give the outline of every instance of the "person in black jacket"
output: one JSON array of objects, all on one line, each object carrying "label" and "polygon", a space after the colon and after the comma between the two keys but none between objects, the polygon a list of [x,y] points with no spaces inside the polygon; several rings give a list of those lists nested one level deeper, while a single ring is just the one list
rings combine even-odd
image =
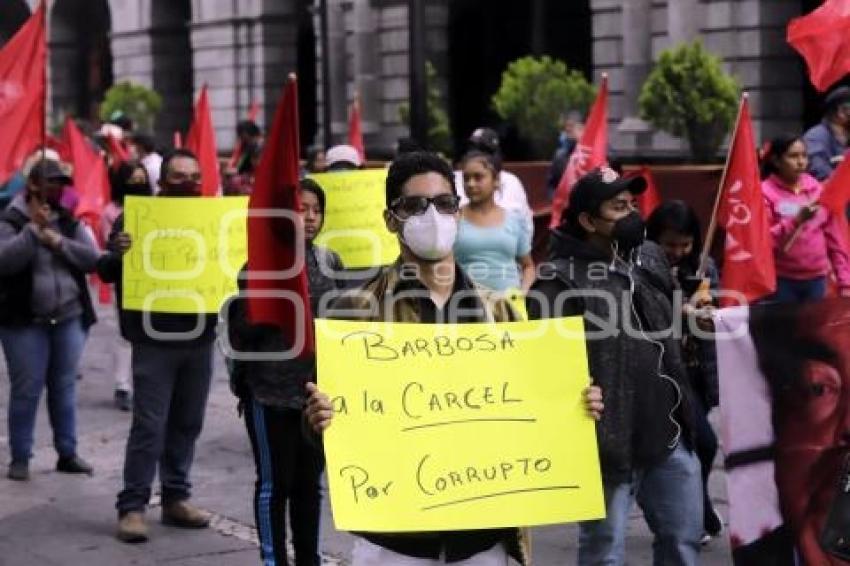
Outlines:
[{"label": "person in black jacket", "polygon": [[[122,336],[130,342],[133,391],[132,423],[127,445],[123,472],[124,487],[117,497],[118,521],[117,538],[125,542],[142,542],[147,540],[148,530],[143,516],[151,494],[151,486],[158,467],[162,497],[162,523],[187,528],[205,528],[209,521],[207,515],[187,502],[191,495],[190,471],[195,443],[201,432],[212,373],[212,360],[216,315],[153,313],[123,309],[122,300],[122,257],[133,243],[125,231],[123,214],[115,221],[110,238],[110,250],[98,263],[98,273],[105,282],[115,282],[120,314],[119,319]],[[188,150],[177,150],[163,161],[160,180],[161,196],[174,197],[200,196],[201,174],[197,158]]]},{"label": "person in black jacket", "polygon": [[585,315],[589,370],[605,394],[605,410],[597,429],[607,518],[580,524],[578,564],[625,564],[625,531],[633,498],[638,502],[655,537],[654,560],[657,565],[697,565],[703,522],[700,464],[694,453],[691,394],[677,339],[672,334],[674,315],[670,299],[673,290],[669,267],[661,249],[653,242],[644,242],[645,227],[636,207],[635,197],[647,188],[643,178],[622,179],[610,168],[599,168],[586,175],[573,187],[562,224],[553,233],[549,262],[540,266],[539,275],[527,300],[530,318]]},{"label": "person in black jacket", "polygon": [[88,329],[96,319],[84,274],[94,271],[100,253],[89,231],[59,204],[63,189],[71,180],[55,160],[41,160],[31,169],[24,192],[16,196],[0,216],[0,336],[11,380],[8,410],[9,438],[12,459],[7,475],[10,480],[28,481],[36,416],[42,391],[47,387],[47,402],[55,447],[59,457],[56,468],[59,472],[92,474],[92,467],[77,455],[76,422],[76,379],[78,363],[84,347]]},{"label": "person in black jacket", "polygon": [[[315,359],[267,360],[250,360],[252,353],[284,352],[289,348],[280,329],[270,325],[249,324],[246,300],[237,299],[228,303],[226,314],[227,332],[231,350],[228,354],[232,389],[239,398],[254,456],[257,474],[254,496],[254,513],[260,541],[260,551],[264,564],[287,564],[286,537],[286,506],[288,506],[296,566],[320,566],[318,548],[321,493],[320,478],[325,465],[321,448],[302,434],[302,426],[306,381],[315,381]],[[342,280],[332,277],[344,268],[337,253],[313,244],[323,224],[326,194],[312,179],[301,179],[301,210],[305,235],[305,257],[310,293],[310,307],[314,316],[321,316],[320,305],[331,297],[327,295],[342,288]],[[238,279],[241,291],[245,288],[247,272],[244,267]]]}]

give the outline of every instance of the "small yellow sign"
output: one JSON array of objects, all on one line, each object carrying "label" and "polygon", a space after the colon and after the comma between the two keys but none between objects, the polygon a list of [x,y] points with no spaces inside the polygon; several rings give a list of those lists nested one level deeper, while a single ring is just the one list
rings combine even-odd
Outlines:
[{"label": "small yellow sign", "polygon": [[132,246],[123,259],[123,307],[130,310],[176,313],[213,313],[218,311],[226,298],[237,292],[236,279],[238,272],[247,260],[247,234],[246,229],[247,197],[191,198],[128,196],[125,201],[124,216],[124,228],[132,237]]},{"label": "small yellow sign", "polygon": [[355,269],[391,264],[400,253],[397,237],[387,230],[383,216],[386,207],[385,186],[387,172],[384,168],[310,175],[325,190],[327,202],[323,229],[316,240],[316,244],[325,246],[339,254],[345,267]]},{"label": "small yellow sign", "polygon": [[585,413],[583,391],[589,383],[582,318],[569,318],[540,321],[488,324],[439,325],[316,320],[319,388],[331,397],[336,415],[323,436],[335,526],[341,530],[394,532],[479,529],[559,523],[601,518],[605,515],[594,423]]}]

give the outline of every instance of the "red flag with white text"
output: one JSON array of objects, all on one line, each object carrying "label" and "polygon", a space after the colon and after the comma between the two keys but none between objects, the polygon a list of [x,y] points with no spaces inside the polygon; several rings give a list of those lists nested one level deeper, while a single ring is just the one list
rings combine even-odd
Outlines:
[{"label": "red flag with white text", "polygon": [[[97,236],[101,240],[102,232],[100,226],[101,215],[110,198],[110,189],[108,175],[104,160],[87,140],[72,119],[68,118],[64,126],[63,137],[70,154],[70,159],[73,166],[73,175],[74,185],[80,195],[80,200],[75,212],[77,216],[88,224]],[[99,241],[99,245],[103,246],[105,242]]]},{"label": "red flag with white text", "polygon": [[202,178],[202,195],[208,197],[217,195],[221,186],[219,170],[219,166],[214,129],[212,120],[207,86],[204,84],[194,109],[193,120],[185,140],[185,147],[194,153],[198,160]]},{"label": "red flag with white text", "polygon": [[0,121],[2,132],[0,136],[0,184],[4,183],[21,168],[26,157],[42,143],[46,134],[44,99],[45,95],[45,76],[46,52],[44,17],[45,3],[43,2],[18,31],[0,50]]},{"label": "red flag with white text", "polygon": [[553,198],[550,224],[550,228],[556,228],[560,223],[563,212],[567,207],[571,189],[580,178],[595,168],[607,165],[607,159],[608,137],[607,132],[608,110],[608,81],[607,76],[603,75],[601,85],[595,101],[589,113],[587,122],[580,138],[570,157],[567,165],[556,189]]},{"label": "red flag with white text", "polygon": [[[776,287],[773,242],[770,232],[769,218],[762,193],[755,139],[752,129],[748,99],[744,97],[741,104],[737,126],[730,144],[724,182],[720,190],[717,224],[725,230],[724,258],[720,287],[725,291],[735,291],[741,293],[749,303],[773,292]],[[739,303],[733,298],[722,296],[720,302],[721,306],[732,306]]]}]

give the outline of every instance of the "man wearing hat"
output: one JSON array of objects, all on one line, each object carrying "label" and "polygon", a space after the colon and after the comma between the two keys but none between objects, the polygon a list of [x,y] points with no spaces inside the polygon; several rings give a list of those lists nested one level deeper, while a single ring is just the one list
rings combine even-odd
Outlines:
[{"label": "man wearing hat", "polygon": [[76,376],[88,329],[96,320],[85,276],[94,270],[100,254],[88,230],[60,205],[63,189],[72,182],[57,160],[43,159],[34,164],[28,176],[25,190],[17,195],[0,216],[0,340],[7,361],[11,384],[8,414],[11,461],[7,475],[10,480],[28,481],[36,416],[42,391],[47,387],[47,404],[53,431],[54,446],[58,454],[57,472],[91,474],[92,467],[78,456],[76,433]]},{"label": "man wearing hat", "polygon": [[624,542],[631,504],[636,498],[655,537],[654,564],[697,565],[703,522],[700,464],[693,450],[690,398],[691,394],[677,341],[670,331],[678,314],[670,303],[673,287],[664,253],[656,244],[644,240],[645,227],[636,206],[636,197],[646,189],[646,181],[639,177],[624,180],[608,167],[591,171],[574,186],[562,224],[552,234],[550,261],[541,265],[538,278],[527,297],[530,318],[584,315],[590,374],[605,393],[605,412],[598,423],[597,433],[606,505],[606,519],[581,523],[577,564],[625,564]]},{"label": "man wearing hat", "polygon": [[827,95],[824,105],[824,116],[821,122],[807,131],[803,138],[806,144],[809,158],[809,173],[821,181],[827,179],[843,159],[848,147],[848,136],[850,136],[850,87],[843,86],[835,89]]}]

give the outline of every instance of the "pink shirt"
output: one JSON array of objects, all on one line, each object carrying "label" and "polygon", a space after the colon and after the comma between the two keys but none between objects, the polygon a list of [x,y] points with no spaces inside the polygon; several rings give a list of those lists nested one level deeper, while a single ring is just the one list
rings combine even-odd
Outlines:
[{"label": "pink shirt", "polygon": [[797,228],[795,218],[801,208],[819,200],[823,187],[814,177],[804,173],[800,179],[800,192],[796,193],[774,174],[762,181],[762,190],[770,218],[771,232],[774,243],[774,253],[777,275],[788,279],[807,280],[827,275],[833,269],[840,288],[850,290],[850,256],[847,243],[846,224],[832,215],[825,207],[819,207],[814,217],[803,224],[797,237],[787,252],[783,250]]}]

